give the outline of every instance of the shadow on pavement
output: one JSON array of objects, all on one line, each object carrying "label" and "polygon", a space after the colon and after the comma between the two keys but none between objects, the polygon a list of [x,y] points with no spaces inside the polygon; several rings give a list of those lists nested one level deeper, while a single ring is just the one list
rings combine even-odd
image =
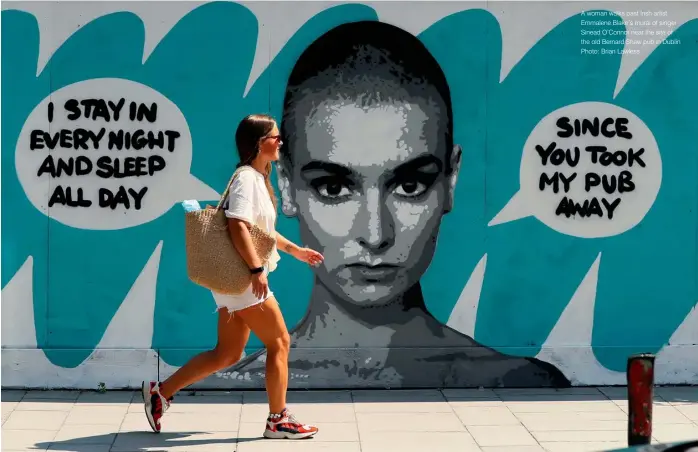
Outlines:
[{"label": "shadow on pavement", "polygon": [[251,438],[237,438],[233,437],[226,439],[215,438],[187,439],[193,436],[208,434],[204,432],[165,432],[158,434],[150,432],[122,432],[117,435],[115,440],[112,434],[89,436],[83,437],[78,440],[54,441],[36,444],[35,447],[40,450],[46,450],[50,445],[50,450],[70,452],[80,452],[93,450],[101,445],[111,445],[111,451],[150,452],[168,451],[171,447],[177,447],[185,450],[190,447],[225,445],[265,440],[261,437]]}]

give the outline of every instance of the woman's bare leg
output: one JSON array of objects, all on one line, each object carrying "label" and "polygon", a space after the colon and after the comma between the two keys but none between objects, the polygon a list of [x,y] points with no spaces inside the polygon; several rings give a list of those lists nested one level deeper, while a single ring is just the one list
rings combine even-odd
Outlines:
[{"label": "woman's bare leg", "polygon": [[239,315],[237,311],[231,314],[225,309],[220,309],[218,313],[218,342],[214,349],[201,353],[191,359],[160,385],[160,393],[165,399],[169,399],[178,391],[208,376],[217,371],[231,366],[240,360],[250,335],[250,329]]},{"label": "woman's bare leg", "polygon": [[256,335],[265,346],[267,350],[266,369],[266,387],[268,395],[270,412],[276,414],[281,413],[286,407],[286,395],[288,384],[288,360],[290,345],[290,337],[278,304],[275,297],[271,297],[261,304],[247,308],[236,313]]}]

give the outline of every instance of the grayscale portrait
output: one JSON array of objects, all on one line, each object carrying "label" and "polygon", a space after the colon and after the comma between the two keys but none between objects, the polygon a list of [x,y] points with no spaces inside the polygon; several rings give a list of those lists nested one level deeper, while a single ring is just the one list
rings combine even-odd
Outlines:
[{"label": "grayscale portrait", "polygon": [[[392,25],[372,21],[343,24],[322,35],[301,54],[289,77],[284,101],[281,134],[284,143],[277,171],[282,213],[299,221],[302,244],[323,253],[325,260],[314,272],[314,284],[306,315],[291,332],[290,387],[514,387],[569,386],[569,382],[556,367],[535,359],[503,355],[442,324],[428,312],[419,282],[432,261],[443,216],[454,208],[454,192],[463,150],[453,142],[453,119],[450,93],[446,78],[436,60],[416,37]],[[260,384],[264,373],[264,351],[260,351],[235,365],[226,376]],[[294,295],[283,293],[284,300]]]}]

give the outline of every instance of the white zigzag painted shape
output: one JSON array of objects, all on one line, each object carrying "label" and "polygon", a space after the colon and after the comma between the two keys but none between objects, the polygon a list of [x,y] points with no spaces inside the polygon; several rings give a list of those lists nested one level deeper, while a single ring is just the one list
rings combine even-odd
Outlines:
[{"label": "white zigzag painted shape", "polygon": [[[549,334],[536,358],[554,364],[575,386],[594,385],[626,385],[625,373],[610,370],[599,363],[595,356],[591,345],[595,303],[601,254],[598,254],[552,330]],[[656,355],[655,372],[655,380],[657,384],[694,384],[698,382],[698,360],[693,358],[698,350],[698,304],[691,310],[668,341]],[[474,269],[449,319],[449,326],[472,337],[485,270],[486,254]]]},{"label": "white zigzag painted shape", "polygon": [[[575,2],[546,5],[541,9],[511,2],[505,11],[494,2],[490,3],[478,1],[465,0],[460,2],[448,2],[430,7],[424,14],[408,15],[404,13],[404,7],[396,2],[373,1],[365,4],[374,8],[382,20],[400,26],[415,34],[419,33],[443,18],[457,12],[476,8],[486,10],[495,16],[502,31],[502,57],[500,81],[504,80],[509,73],[530,49],[547,33],[566,19],[583,12],[587,6],[582,2]],[[38,23],[40,32],[39,51],[36,74],[40,75],[53,54],[80,28],[100,17],[117,12],[130,12],[138,16],[144,24],[145,38],[142,61],[146,62],[153,51],[178,22],[192,11],[207,2],[178,2],[168,3],[165,9],[157,8],[153,2],[127,2],[121,3],[103,2],[81,3],[79,15],[75,9],[62,5],[39,2],[24,2],[16,6],[10,1],[2,5],[3,10],[20,10],[33,14]],[[255,55],[245,91],[245,95],[283,47],[305,22],[332,5],[326,2],[280,2],[271,7],[265,2],[237,2],[252,11],[258,19],[259,27]],[[623,54],[614,94],[617,95],[634,72],[660,43],[643,45],[643,51],[639,55]],[[662,7],[676,23],[674,30],[695,17],[690,17],[690,10],[680,3],[672,5],[668,3]],[[604,9],[619,10],[625,8],[622,3],[604,4]],[[628,30],[639,28],[631,25]],[[628,45],[632,50],[636,45]]]},{"label": "white zigzag painted shape", "polygon": [[[174,373],[179,367],[166,364],[152,348],[154,324],[155,292],[162,246],[162,240],[154,250],[111,321],[95,350],[76,368],[65,368],[51,363],[37,346],[33,301],[33,257],[29,257],[2,291],[2,387],[94,388],[102,381],[110,388],[135,388],[144,380],[155,379],[159,374],[162,379]],[[593,263],[543,345],[537,357],[558,367],[574,385],[617,385],[625,383],[625,373],[608,370],[595,359],[591,345],[594,307],[601,253]],[[655,379],[658,384],[684,384],[698,382],[698,360],[690,359],[698,343],[698,305],[691,310],[663,348],[657,353]],[[473,271],[449,320],[449,325],[466,334],[473,332],[486,265],[485,254]],[[244,375],[229,375],[230,379],[244,379]]]},{"label": "white zigzag painted shape", "polygon": [[76,368],[65,368],[51,363],[41,349],[37,349],[37,342],[33,303],[33,259],[30,255],[2,292],[2,387],[38,387],[95,389],[98,383],[103,382],[110,388],[139,387],[142,380],[156,379],[158,371],[158,355],[151,348],[153,329],[155,290],[162,246],[161,240],[148,260],[112,319],[94,351]]}]

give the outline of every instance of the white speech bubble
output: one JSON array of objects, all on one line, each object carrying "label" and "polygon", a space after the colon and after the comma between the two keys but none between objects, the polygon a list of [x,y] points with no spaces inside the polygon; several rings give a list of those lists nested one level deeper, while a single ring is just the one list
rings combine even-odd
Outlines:
[{"label": "white speech bubble", "polygon": [[133,227],[156,219],[170,209],[174,203],[183,199],[214,200],[220,195],[189,173],[192,157],[192,140],[186,119],[174,103],[148,86],[128,80],[115,78],[100,78],[74,83],[52,93],[35,107],[24,124],[17,143],[15,161],[18,177],[28,199],[41,212],[66,225],[80,229],[111,230]]},{"label": "white speech bubble", "polygon": [[[487,226],[493,226],[533,215],[550,228],[561,233],[582,238],[594,238],[614,236],[631,229],[641,221],[654,203],[661,184],[662,164],[657,142],[648,127],[636,115],[625,109],[605,102],[583,102],[563,107],[549,114],[538,123],[526,141],[521,161],[519,190]],[[590,151],[590,147],[605,147],[608,152]],[[541,155],[550,152],[545,163]],[[556,184],[559,191],[553,192]]]}]

